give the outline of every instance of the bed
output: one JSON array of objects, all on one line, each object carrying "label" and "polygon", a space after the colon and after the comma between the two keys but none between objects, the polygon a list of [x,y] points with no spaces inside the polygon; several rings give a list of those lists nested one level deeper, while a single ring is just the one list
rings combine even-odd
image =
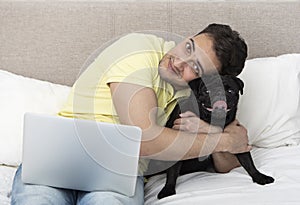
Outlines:
[{"label": "bed", "polygon": [[299,204],[300,178],[300,48],[299,40],[300,28],[300,1],[275,2],[267,1],[249,1],[245,2],[229,1],[163,1],[88,1],[29,1],[0,1],[0,8],[0,117],[0,202],[4,205],[10,204],[10,193],[14,173],[22,158],[22,142],[23,116],[25,112],[47,113],[54,114],[60,109],[67,97],[70,88],[84,67],[90,63],[95,51],[115,38],[126,33],[140,31],[146,32],[161,31],[186,36],[193,35],[208,24],[213,22],[229,24],[241,33],[249,46],[249,54],[244,71],[239,76],[245,83],[244,95],[241,96],[238,112],[238,119],[248,130],[250,142],[253,146],[252,154],[257,168],[275,178],[275,183],[263,186],[252,183],[251,179],[242,168],[237,168],[226,174],[199,172],[182,176],[178,179],[176,195],[160,200],[156,198],[165,181],[165,175],[153,176],[145,186],[145,204],[236,204],[268,204],[272,205]]}]

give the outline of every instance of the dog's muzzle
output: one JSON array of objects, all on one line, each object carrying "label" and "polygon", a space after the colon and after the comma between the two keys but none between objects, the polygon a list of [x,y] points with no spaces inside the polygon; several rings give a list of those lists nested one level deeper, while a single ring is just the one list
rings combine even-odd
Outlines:
[{"label": "dog's muzzle", "polygon": [[215,102],[214,101],[212,108],[212,110],[223,110],[227,112],[227,103],[223,100],[219,100]]},{"label": "dog's muzzle", "polygon": [[203,103],[203,107],[205,107],[205,109],[211,112],[216,111],[222,111],[226,113],[231,110],[229,109],[228,108],[226,101],[222,100],[218,100],[213,103],[212,107],[206,107],[205,106]]}]

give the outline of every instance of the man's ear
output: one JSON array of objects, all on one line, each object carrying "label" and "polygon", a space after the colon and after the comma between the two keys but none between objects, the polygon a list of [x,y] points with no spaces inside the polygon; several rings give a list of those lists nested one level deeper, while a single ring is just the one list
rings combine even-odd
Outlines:
[{"label": "man's ear", "polygon": [[237,77],[235,77],[235,81],[239,87],[239,88],[241,95],[243,95],[243,91],[244,85],[243,81]]}]

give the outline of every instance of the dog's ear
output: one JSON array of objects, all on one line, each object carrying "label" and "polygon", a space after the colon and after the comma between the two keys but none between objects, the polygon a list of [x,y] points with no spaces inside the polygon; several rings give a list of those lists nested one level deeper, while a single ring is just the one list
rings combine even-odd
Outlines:
[{"label": "dog's ear", "polygon": [[188,83],[189,87],[193,90],[198,90],[199,87],[202,82],[201,78],[197,78],[193,80]]},{"label": "dog's ear", "polygon": [[244,85],[243,81],[237,77],[234,78],[234,79],[237,84],[239,87],[239,88],[241,95],[243,95],[243,91]]}]

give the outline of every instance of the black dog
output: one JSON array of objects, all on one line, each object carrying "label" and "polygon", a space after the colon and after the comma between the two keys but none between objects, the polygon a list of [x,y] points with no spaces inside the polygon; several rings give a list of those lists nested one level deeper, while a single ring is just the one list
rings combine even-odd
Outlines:
[{"label": "black dog", "polygon": [[[172,129],[174,121],[178,118],[180,113],[187,111],[191,111],[198,115],[203,120],[213,125],[222,127],[223,128],[235,120],[240,91],[243,94],[244,83],[237,77],[227,75],[223,76],[215,75],[207,75],[189,82],[189,85],[193,93],[190,97],[177,105],[171,114],[170,118],[165,126]],[[198,159],[193,159],[189,160],[177,161],[175,164],[166,170],[167,174],[167,178],[165,186],[158,194],[158,199],[159,199],[176,194],[175,188],[177,179],[179,175],[198,171],[204,171],[211,162],[207,159],[203,161],[199,161]],[[235,154],[240,163],[252,178],[252,181],[262,185],[274,182],[274,179],[259,172],[255,167],[249,151],[245,153]]]}]

